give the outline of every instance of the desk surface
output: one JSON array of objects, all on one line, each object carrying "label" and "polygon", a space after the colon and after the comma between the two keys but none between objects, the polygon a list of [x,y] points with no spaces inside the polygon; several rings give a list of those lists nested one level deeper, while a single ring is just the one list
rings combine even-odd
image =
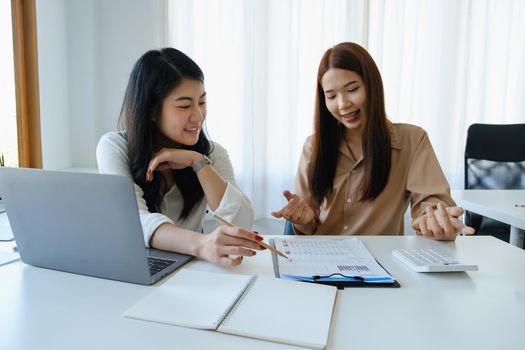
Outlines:
[{"label": "desk surface", "polygon": [[515,204],[525,204],[525,190],[454,190],[450,192],[457,204],[465,209],[476,213],[502,222],[520,229],[525,230],[525,208],[515,206]]},{"label": "desk surface", "polygon": [[13,236],[8,218],[6,212],[2,212],[1,214],[0,212],[0,240],[8,240],[13,238]]},{"label": "desk surface", "polygon": [[[437,242],[421,237],[361,237],[374,256],[401,283],[401,288],[351,288],[338,292],[327,349],[522,349],[525,326],[525,251],[509,245],[490,236],[474,237],[460,237],[454,242]],[[168,348],[181,349],[294,349],[295,347],[208,331],[184,328],[133,320],[122,317],[124,311],[159,285],[148,287],[37,268],[17,262],[0,267],[0,349],[164,349]],[[480,271],[474,272],[422,274],[413,272],[391,257],[391,250],[397,248],[427,247],[436,245],[446,245],[456,249],[460,259],[477,263]],[[248,258],[237,268],[225,269],[200,261],[191,262],[187,268],[231,273],[273,275],[270,253],[264,250],[252,258]],[[253,321],[258,322],[255,314]]]}]

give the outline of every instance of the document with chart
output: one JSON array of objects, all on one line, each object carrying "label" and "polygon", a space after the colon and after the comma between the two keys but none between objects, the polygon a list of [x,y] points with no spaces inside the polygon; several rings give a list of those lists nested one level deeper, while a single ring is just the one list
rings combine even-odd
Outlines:
[{"label": "document with chart", "polygon": [[372,284],[395,284],[399,286],[395,280],[374,258],[363,243],[358,238],[323,238],[296,237],[292,238],[276,238],[270,241],[276,248],[288,256],[288,260],[273,255],[274,270],[277,277],[283,279],[332,284],[340,284],[344,286],[362,286]]}]

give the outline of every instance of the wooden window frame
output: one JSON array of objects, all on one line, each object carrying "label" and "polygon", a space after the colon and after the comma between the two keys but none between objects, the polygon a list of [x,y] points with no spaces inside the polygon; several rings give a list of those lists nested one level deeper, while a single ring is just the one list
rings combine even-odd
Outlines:
[{"label": "wooden window frame", "polygon": [[36,9],[35,0],[11,0],[15,78],[17,130],[19,162],[19,167],[42,168],[42,154],[40,120],[38,67],[37,37],[36,20]]}]

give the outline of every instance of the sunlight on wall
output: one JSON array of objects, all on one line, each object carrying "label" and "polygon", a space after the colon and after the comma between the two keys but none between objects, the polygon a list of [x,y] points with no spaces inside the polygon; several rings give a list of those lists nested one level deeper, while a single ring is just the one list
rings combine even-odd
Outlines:
[{"label": "sunlight on wall", "polygon": [[10,1],[0,1],[0,51],[2,54],[0,56],[0,155],[4,154],[5,166],[18,166],[18,150],[17,137],[16,114],[16,106],[14,76],[13,46],[12,39],[11,5]]}]

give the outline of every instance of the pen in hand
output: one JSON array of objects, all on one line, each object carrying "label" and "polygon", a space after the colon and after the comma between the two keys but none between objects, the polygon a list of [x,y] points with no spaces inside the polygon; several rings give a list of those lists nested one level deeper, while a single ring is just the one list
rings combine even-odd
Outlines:
[{"label": "pen in hand", "polygon": [[[281,252],[270,245],[262,241],[258,241],[257,243],[268,249],[273,252],[280,256],[285,257],[283,258],[289,259],[286,255]],[[210,210],[206,210],[206,212],[219,221],[228,226],[236,226],[231,223],[222,217],[209,211]]]}]

